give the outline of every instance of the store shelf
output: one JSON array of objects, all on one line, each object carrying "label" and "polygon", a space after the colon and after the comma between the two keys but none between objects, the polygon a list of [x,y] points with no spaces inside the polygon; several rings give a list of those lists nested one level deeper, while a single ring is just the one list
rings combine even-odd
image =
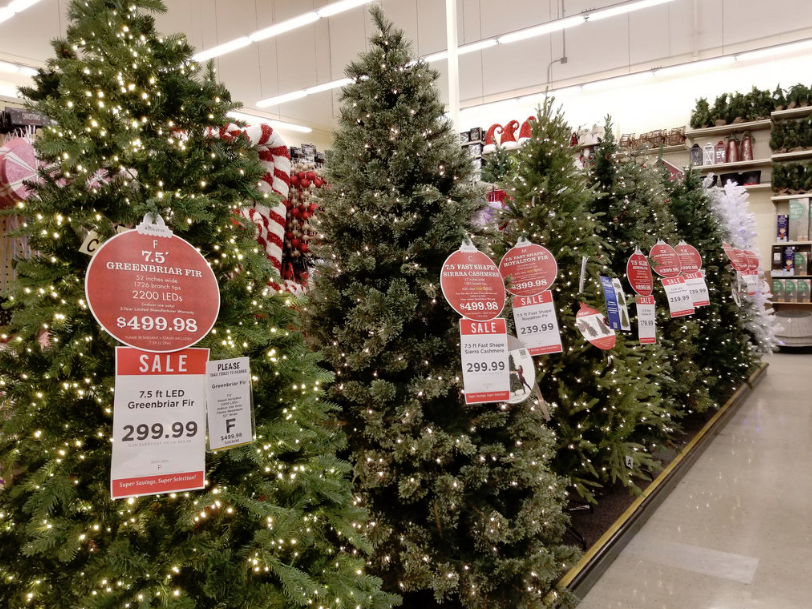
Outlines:
[{"label": "store shelf", "polygon": [[812,114],[812,106],[804,106],[786,110],[775,111],[771,113],[771,120],[780,120],[801,117]]},{"label": "store shelf", "polygon": [[803,198],[808,197],[812,197],[812,192],[806,192],[802,193],[789,195],[778,195],[771,197],[772,202],[781,201],[787,201],[793,199]]},{"label": "store shelf", "polygon": [[782,242],[775,242],[771,245],[777,246],[800,245],[812,245],[812,241],[784,241]]},{"label": "store shelf", "polygon": [[712,171],[723,172],[754,167],[768,166],[772,163],[770,159],[756,159],[754,160],[742,161],[731,163],[723,163],[719,164],[695,166],[695,168],[703,172]]},{"label": "store shelf", "polygon": [[773,188],[771,182],[765,182],[757,184],[744,185],[745,189],[749,191],[750,190],[764,190]]},{"label": "store shelf", "polygon": [[812,302],[802,302],[788,301],[790,302],[784,301],[772,301],[772,305],[775,307],[777,305],[781,305],[804,306],[812,306]]},{"label": "store shelf", "polygon": [[771,161],[789,161],[797,159],[806,158],[812,157],[812,148],[808,149],[790,152],[773,154],[771,157]]},{"label": "store shelf", "polygon": [[476,144],[483,144],[485,143],[481,140],[475,140],[471,141],[461,142],[461,146],[465,147],[468,146]]},{"label": "store shelf", "polygon": [[747,130],[765,129],[771,127],[771,119],[762,119],[762,120],[734,123],[721,126],[698,129],[690,129],[686,130],[686,138],[708,137],[732,133]]}]

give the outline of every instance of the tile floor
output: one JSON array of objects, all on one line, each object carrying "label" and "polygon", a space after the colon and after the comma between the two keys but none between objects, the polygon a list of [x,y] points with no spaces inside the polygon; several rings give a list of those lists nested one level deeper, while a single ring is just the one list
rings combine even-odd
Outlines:
[{"label": "tile floor", "polygon": [[577,609],[812,609],[812,354],[779,353],[764,359],[770,364],[761,382],[682,480],[580,603]]}]

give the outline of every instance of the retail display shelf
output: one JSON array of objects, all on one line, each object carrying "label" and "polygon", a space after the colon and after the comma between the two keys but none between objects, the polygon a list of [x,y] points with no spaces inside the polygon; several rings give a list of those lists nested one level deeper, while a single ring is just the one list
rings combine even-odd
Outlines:
[{"label": "retail display shelf", "polygon": [[805,302],[785,301],[772,301],[773,306],[778,305],[789,305],[807,307],[812,306],[812,302]]},{"label": "retail display shelf", "polygon": [[752,184],[744,184],[745,189],[750,190],[754,190],[771,189],[772,187],[771,182],[762,182],[764,183]]},{"label": "retail display shelf", "polygon": [[812,244],[812,241],[783,241],[781,242],[773,242],[772,246],[773,245],[776,246],[799,245],[807,245]]},{"label": "retail display shelf", "polygon": [[463,146],[463,147],[472,145],[477,144],[481,144],[485,143],[481,140],[475,140],[471,141],[461,142],[461,146]]},{"label": "retail display shelf", "polygon": [[812,106],[803,106],[790,109],[771,112],[771,118],[774,120],[780,120],[801,117],[812,114]]},{"label": "retail display shelf", "polygon": [[777,153],[772,155],[771,158],[772,161],[789,161],[797,159],[812,157],[812,148],[807,149],[783,153]]},{"label": "retail display shelf", "polygon": [[720,172],[726,172],[732,170],[754,167],[768,166],[771,162],[770,159],[755,159],[753,160],[741,161],[730,163],[721,163],[717,164],[696,166],[696,168],[703,172],[715,171]]},{"label": "retail display shelf", "polygon": [[727,134],[747,130],[751,130],[769,128],[772,121],[769,119],[762,119],[762,120],[742,122],[706,128],[696,129],[690,129],[686,130],[686,138],[708,137]]},{"label": "retail display shelf", "polygon": [[801,193],[788,195],[778,195],[771,197],[772,202],[781,201],[787,201],[791,199],[795,199],[807,197],[812,197],[812,192],[805,192]]}]

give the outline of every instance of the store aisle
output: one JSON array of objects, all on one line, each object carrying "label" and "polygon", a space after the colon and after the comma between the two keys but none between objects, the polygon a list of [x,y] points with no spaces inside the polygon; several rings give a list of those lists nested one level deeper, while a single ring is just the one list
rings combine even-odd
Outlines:
[{"label": "store aisle", "polygon": [[812,403],[812,354],[774,354],[765,359],[770,365],[760,384],[659,508],[582,601],[578,609],[808,609],[812,604]]}]

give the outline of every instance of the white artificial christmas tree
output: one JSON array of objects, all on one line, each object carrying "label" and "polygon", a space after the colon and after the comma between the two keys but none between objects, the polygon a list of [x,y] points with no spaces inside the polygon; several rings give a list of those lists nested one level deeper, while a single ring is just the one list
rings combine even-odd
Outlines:
[{"label": "white artificial christmas tree", "polygon": [[[711,210],[717,219],[726,241],[735,248],[751,250],[762,258],[756,244],[757,234],[755,218],[749,211],[749,195],[745,187],[729,181],[722,187],[709,188],[712,203]],[[779,345],[776,335],[781,328],[778,318],[774,314],[773,309],[767,307],[771,302],[772,295],[769,284],[760,275],[759,288],[754,295],[747,295],[744,290],[741,297],[741,304],[746,329],[752,334],[756,349],[759,353],[766,353],[776,350]]]}]

